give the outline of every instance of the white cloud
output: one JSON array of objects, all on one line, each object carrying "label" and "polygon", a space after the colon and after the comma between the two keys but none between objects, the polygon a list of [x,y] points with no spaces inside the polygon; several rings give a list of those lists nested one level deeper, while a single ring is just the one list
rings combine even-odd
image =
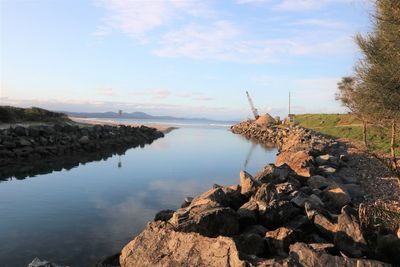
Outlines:
[{"label": "white cloud", "polygon": [[111,29],[116,29],[121,31],[133,38],[140,41],[147,41],[148,37],[146,34],[151,31],[170,23],[177,19],[182,15],[199,16],[210,16],[214,12],[201,2],[192,0],[187,0],[183,1],[177,0],[151,0],[147,1],[137,0],[96,0],[95,4],[99,7],[103,8],[107,11],[107,15],[102,19],[102,24],[98,26],[94,34],[97,35],[104,35],[109,33]]},{"label": "white cloud", "polygon": [[290,23],[290,25],[298,25],[313,26],[331,28],[342,28],[346,26],[346,23],[345,23],[341,21],[330,20],[318,19],[304,19],[300,20]]},{"label": "white cloud", "polygon": [[313,10],[321,8],[321,7],[329,2],[329,0],[284,0],[277,4],[273,7],[273,8],[277,10],[286,11],[290,11],[309,10]]},{"label": "white cloud", "polygon": [[342,53],[346,52],[353,42],[351,38],[340,36],[321,38],[321,35],[304,38],[303,36],[298,37],[275,39],[247,39],[246,34],[233,24],[227,21],[218,21],[212,25],[208,25],[191,24],[175,31],[167,33],[163,37],[160,47],[152,51],[153,54],[162,57],[184,57],[198,59],[212,59],[235,62],[246,63],[278,63],[287,60],[291,57],[296,56],[323,56]]},{"label": "white cloud", "polygon": [[114,88],[108,87],[99,87],[101,88],[97,88],[96,90],[98,94],[106,96],[115,96],[116,94],[114,90],[112,89]]}]

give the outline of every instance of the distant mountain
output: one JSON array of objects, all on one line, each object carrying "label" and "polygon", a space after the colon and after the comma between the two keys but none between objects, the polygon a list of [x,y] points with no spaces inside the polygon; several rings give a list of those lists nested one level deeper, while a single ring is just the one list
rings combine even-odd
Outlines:
[{"label": "distant mountain", "polygon": [[169,116],[154,116],[143,112],[139,112],[123,113],[120,116],[118,113],[114,112],[93,113],[85,112],[67,112],[63,111],[63,113],[67,114],[67,115],[72,117],[91,118],[117,118],[138,119],[149,119],[170,120],[188,120],[209,121],[217,121],[205,118],[184,118]]}]

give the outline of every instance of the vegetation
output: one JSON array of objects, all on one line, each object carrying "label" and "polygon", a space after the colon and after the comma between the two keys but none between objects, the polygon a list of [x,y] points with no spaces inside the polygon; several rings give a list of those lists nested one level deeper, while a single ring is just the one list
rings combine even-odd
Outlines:
[{"label": "vegetation", "polygon": [[26,109],[22,108],[15,107],[9,106],[0,106],[0,123],[8,123],[31,122],[54,122],[69,121],[69,118],[65,114],[61,113],[53,112],[43,109],[35,107],[27,108]]},{"label": "vegetation", "polygon": [[[362,121],[355,116],[350,114],[304,114],[300,115],[296,115],[295,121],[300,125],[307,128],[313,129],[329,136],[345,138],[357,141],[363,141],[363,126]],[[370,125],[368,133],[367,140],[369,147],[373,152],[386,153],[390,152],[391,140],[391,129],[374,125]],[[395,145],[397,153],[400,153],[400,141],[398,140]],[[399,130],[396,134],[400,134]]]},{"label": "vegetation", "polygon": [[375,128],[383,127],[384,131],[380,136],[382,140],[386,139],[386,130],[389,129],[390,133],[390,150],[394,168],[396,168],[396,136],[398,131],[397,126],[400,122],[400,24],[400,0],[375,0],[376,12],[373,17],[374,25],[374,31],[364,36],[360,35],[356,36],[356,42],[363,54],[362,58],[355,67],[355,77],[344,77],[338,85],[339,92],[337,97],[357,118],[361,120],[364,126],[364,141],[367,145],[367,140],[366,123],[373,124]]}]

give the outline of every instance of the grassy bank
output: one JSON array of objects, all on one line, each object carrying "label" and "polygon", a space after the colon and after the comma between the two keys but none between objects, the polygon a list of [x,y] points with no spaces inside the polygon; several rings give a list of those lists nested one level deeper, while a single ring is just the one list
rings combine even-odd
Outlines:
[{"label": "grassy bank", "polygon": [[50,111],[43,109],[35,107],[27,108],[21,108],[9,106],[0,106],[0,123],[11,123],[34,122],[61,122],[70,121],[68,117],[64,114]]},{"label": "grassy bank", "polygon": [[[353,116],[349,114],[303,114],[301,115],[296,115],[296,120],[301,126],[319,131],[320,132],[335,137],[347,138],[358,141],[362,141],[362,123]],[[368,135],[367,140],[372,151],[388,153],[390,150],[390,136],[391,132],[389,127],[386,128],[370,125],[368,127]],[[397,136],[396,150],[399,155],[400,152],[400,131],[398,131]]]}]

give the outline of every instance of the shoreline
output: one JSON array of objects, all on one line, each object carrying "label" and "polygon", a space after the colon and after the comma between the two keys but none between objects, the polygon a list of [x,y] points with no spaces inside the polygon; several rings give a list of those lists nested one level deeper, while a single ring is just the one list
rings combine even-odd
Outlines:
[{"label": "shoreline", "polygon": [[126,126],[135,127],[145,126],[150,128],[154,128],[164,133],[165,134],[171,132],[172,130],[179,129],[178,127],[170,126],[162,124],[131,123],[127,122],[122,122],[112,121],[112,119],[108,120],[97,119],[93,118],[72,117],[68,117],[74,122],[83,124],[94,125],[104,125],[117,126],[122,125]]},{"label": "shoreline", "polygon": [[[212,266],[314,266],[318,264],[322,266],[332,265],[343,266],[365,265],[374,266],[389,266],[399,260],[400,230],[397,218],[383,217],[375,217],[383,210],[400,213],[399,184],[397,179],[388,179],[392,173],[381,162],[358,150],[348,143],[321,135],[317,132],[300,127],[289,127],[270,125],[259,126],[247,121],[230,127],[232,132],[256,140],[260,143],[273,142],[278,148],[279,152],[275,164],[266,165],[259,173],[252,175],[243,171],[240,174],[240,184],[227,187],[215,185],[209,190],[191,199],[185,200],[180,209],[160,211],[144,230],[123,248],[119,257],[119,263],[124,267],[143,266],[166,266],[172,264],[182,264]],[[381,192],[374,190],[373,182],[384,188]],[[118,255],[114,255],[114,261],[118,262]]]}]

